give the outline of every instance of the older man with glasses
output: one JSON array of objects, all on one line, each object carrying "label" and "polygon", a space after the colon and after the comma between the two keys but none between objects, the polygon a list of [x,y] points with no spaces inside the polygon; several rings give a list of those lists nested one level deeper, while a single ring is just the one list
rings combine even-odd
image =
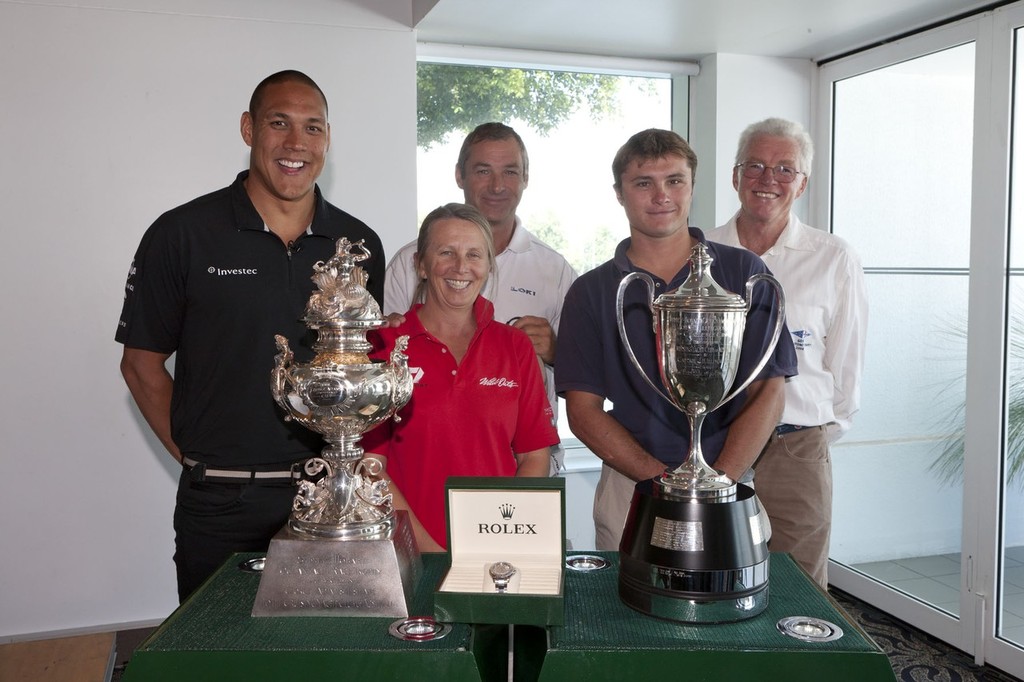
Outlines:
[{"label": "older man with glasses", "polygon": [[798,357],[799,375],[789,380],[785,388],[786,403],[781,420],[755,464],[755,485],[773,526],[770,550],[788,552],[822,587],[826,587],[832,500],[832,473],[830,447],[850,426],[859,403],[868,310],[861,260],[845,241],[824,231],[805,226],[792,212],[792,204],[807,188],[813,155],[813,142],[800,124],[773,117],[749,126],[740,137],[732,181],[742,206],[729,222],[707,233],[708,240],[745,248],[760,256],[785,287],[787,322]]}]

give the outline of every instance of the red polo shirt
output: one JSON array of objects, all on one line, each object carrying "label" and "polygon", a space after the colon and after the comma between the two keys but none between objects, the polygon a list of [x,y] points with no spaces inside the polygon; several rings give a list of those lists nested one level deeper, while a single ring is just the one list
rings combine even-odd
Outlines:
[{"label": "red polo shirt", "polygon": [[417,313],[422,304],[414,305],[401,326],[370,333],[375,359],[387,358],[398,336],[409,335],[407,354],[414,382],[411,400],[399,413],[401,422],[389,421],[364,436],[361,443],[365,450],[388,457],[387,470],[430,535],[443,547],[446,543],[444,488],[448,476],[514,476],[518,466],[513,454],[532,451],[559,443],[552,410],[547,400],[537,357],[525,332],[494,320],[492,303],[480,295],[474,305],[477,328],[463,359],[458,365],[446,346],[423,328]]}]

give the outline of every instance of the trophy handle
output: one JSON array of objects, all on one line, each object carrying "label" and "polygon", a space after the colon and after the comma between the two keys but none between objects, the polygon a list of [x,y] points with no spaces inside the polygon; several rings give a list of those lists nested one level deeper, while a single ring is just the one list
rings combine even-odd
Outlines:
[{"label": "trophy handle", "polygon": [[647,285],[648,297],[648,307],[653,316],[654,293],[655,289],[653,279],[645,273],[637,272],[631,272],[621,280],[617,291],[616,302],[616,310],[617,324],[620,338],[632,363],[649,386],[662,398],[677,409],[681,409],[670,397],[649,378],[637,359],[628,338],[624,322],[624,297],[626,288],[635,280],[641,280]]},{"label": "trophy handle", "polygon": [[746,283],[746,292],[747,314],[749,314],[752,298],[752,290],[758,281],[764,281],[771,285],[775,291],[778,310],[772,339],[768,347],[758,363],[749,376],[718,404],[722,405],[732,399],[755,379],[767,363],[775,349],[779,340],[785,320],[785,299],[784,290],[781,284],[775,277],[768,273],[758,273],[750,277]]}]

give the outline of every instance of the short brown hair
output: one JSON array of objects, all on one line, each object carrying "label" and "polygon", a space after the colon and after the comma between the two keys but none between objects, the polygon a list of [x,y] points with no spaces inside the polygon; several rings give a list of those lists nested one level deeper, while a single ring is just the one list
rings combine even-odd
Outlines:
[{"label": "short brown hair", "polygon": [[644,160],[659,159],[668,156],[678,156],[683,158],[688,162],[692,176],[691,182],[696,179],[697,156],[686,140],[673,131],[651,128],[635,134],[618,150],[612,164],[612,168],[615,190],[621,189],[621,177],[627,166],[635,160]]}]

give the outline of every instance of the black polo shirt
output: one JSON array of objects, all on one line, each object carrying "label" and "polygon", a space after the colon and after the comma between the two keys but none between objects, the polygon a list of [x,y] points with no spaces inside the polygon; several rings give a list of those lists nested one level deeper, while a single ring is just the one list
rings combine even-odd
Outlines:
[{"label": "black polo shirt", "polygon": [[284,413],[272,400],[270,378],[276,352],[274,334],[286,335],[299,363],[311,359],[315,333],[307,329],[300,319],[313,288],[313,264],[334,255],[336,239],[343,236],[354,242],[362,239],[373,256],[361,264],[369,276],[367,287],[378,303],[382,300],[385,257],[379,237],[364,223],[326,202],[317,186],[315,212],[310,231],[288,246],[268,230],[244,189],[245,171],[228,187],[196,199],[161,216],[144,234],[128,276],[123,309],[115,339],[126,346],[162,353],[174,353],[171,435],[183,454],[213,466],[238,467],[290,464],[319,452],[325,444],[320,435],[284,419]]}]

